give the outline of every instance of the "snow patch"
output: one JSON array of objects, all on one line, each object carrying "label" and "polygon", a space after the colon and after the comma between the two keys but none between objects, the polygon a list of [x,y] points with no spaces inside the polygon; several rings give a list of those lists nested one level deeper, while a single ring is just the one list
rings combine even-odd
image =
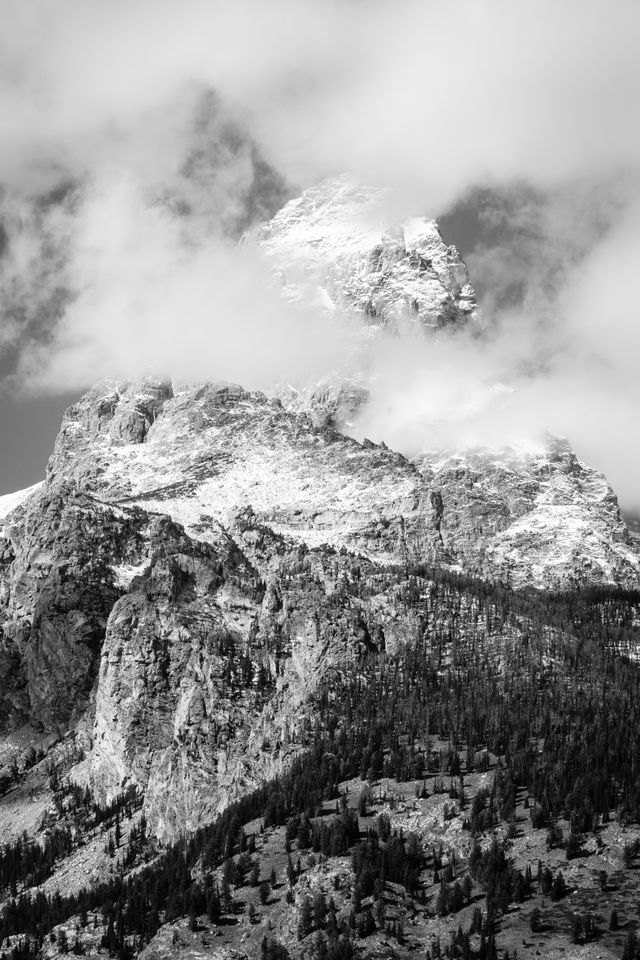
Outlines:
[{"label": "snow patch", "polygon": [[136,565],[132,564],[114,564],[111,568],[114,574],[114,581],[116,586],[122,589],[128,590],[134,578],[144,574],[149,567],[149,562],[145,560]]},{"label": "snow patch", "polygon": [[8,494],[0,495],[0,521],[4,521],[9,515],[14,510],[27,500],[31,495],[36,493],[42,486],[45,481],[41,481],[31,486]]}]

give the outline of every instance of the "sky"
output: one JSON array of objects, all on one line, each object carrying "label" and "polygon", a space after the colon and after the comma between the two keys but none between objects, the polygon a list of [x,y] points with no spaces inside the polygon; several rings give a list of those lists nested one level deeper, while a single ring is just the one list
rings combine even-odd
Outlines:
[{"label": "sky", "polygon": [[635,120],[640,79],[640,8],[635,0],[449,0],[216,0],[31,0],[0,0],[0,109],[4,124],[0,153],[0,447],[0,492],[23,486],[41,476],[63,407],[98,378],[162,371],[184,379],[230,379],[261,388],[277,377],[311,381],[339,365],[351,347],[338,322],[328,329],[311,310],[283,306],[256,251],[236,243],[245,226],[274,212],[286,198],[324,178],[346,171],[362,182],[395,188],[397,213],[440,217],[445,237],[460,244],[481,299],[488,332],[484,343],[442,340],[414,350],[394,341],[373,358],[375,388],[369,413],[375,436],[412,453],[444,434],[450,443],[497,442],[554,431],[566,434],[582,457],[607,474],[626,507],[640,508],[640,445],[635,442],[640,396],[640,329],[635,276],[640,258],[640,141]]}]

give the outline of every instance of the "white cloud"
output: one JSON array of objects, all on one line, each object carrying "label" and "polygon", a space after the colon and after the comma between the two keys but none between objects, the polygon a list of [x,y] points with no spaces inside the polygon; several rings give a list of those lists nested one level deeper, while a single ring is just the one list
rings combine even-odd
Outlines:
[{"label": "white cloud", "polygon": [[70,239],[72,254],[65,267],[65,279],[76,295],[64,312],[53,341],[33,346],[24,354],[19,374],[27,381],[45,389],[69,389],[108,375],[136,377],[146,373],[168,373],[181,380],[226,379],[262,388],[279,379],[314,379],[340,362],[350,340],[349,328],[330,319],[320,325],[314,312],[302,305],[294,307],[283,302],[259,250],[251,245],[239,246],[218,234],[194,238],[191,230],[162,203],[150,203],[139,183],[128,176],[95,185],[74,217]]},{"label": "white cloud", "polygon": [[633,120],[640,70],[637,53],[640,36],[640,13],[634,0],[518,0],[454,0],[446,4],[432,0],[272,0],[132,0],[69,0],[62,6],[54,0],[3,0],[2,112],[5,125],[2,165],[13,171],[49,156],[72,165],[138,164],[149,178],[171,168],[178,158],[195,93],[204,85],[216,87],[245,118],[294,181],[313,182],[326,173],[348,168],[384,183],[408,184],[437,214],[472,183],[520,178],[543,185],[638,163],[640,151]]},{"label": "white cloud", "polygon": [[[563,253],[556,245],[565,228],[557,223],[533,245],[541,253],[524,300],[496,313],[497,330],[482,343],[454,335],[434,341],[383,342],[371,368],[372,401],[356,425],[356,435],[367,435],[414,454],[428,449],[473,444],[541,442],[548,430],[569,436],[579,456],[606,473],[625,506],[640,509],[640,449],[636,441],[640,394],[638,363],[640,356],[640,297],[635,266],[640,260],[640,201],[630,202],[603,235],[591,236],[591,249],[584,250],[585,237],[575,239]],[[545,258],[545,238],[555,254],[550,265]],[[558,267],[559,276],[548,277],[550,266]],[[493,251],[499,263],[502,251]]]},{"label": "white cloud", "polygon": [[[640,145],[635,120],[640,79],[640,6],[632,0],[289,0],[34,0],[0,0],[0,108],[3,118],[0,170],[10,242],[0,270],[23,308],[5,317],[0,344],[22,348],[20,374],[35,388],[81,387],[99,375],[167,368],[184,377],[224,377],[259,386],[275,374],[313,376],[348,360],[353,340],[323,318],[282,304],[264,285],[264,268],[253,252],[229,244],[223,228],[241,215],[251,175],[250,148],[233,151],[214,171],[186,180],[183,173],[203,92],[214,87],[228,111],[249,130],[278,169],[300,187],[345,169],[365,181],[400,187],[404,211],[440,215],[477,185],[517,192],[519,228],[470,257],[472,270],[488,278],[485,305],[498,332],[484,347],[458,338],[420,346],[392,343],[374,364],[374,398],[369,414],[371,432],[409,447],[427,432],[469,439],[549,428],[566,431],[584,454],[606,470],[629,502],[637,502],[638,455],[630,440],[640,397],[633,372],[638,354],[637,296],[633,280],[640,244]],[[34,211],[33,197],[68,176],[81,185],[64,205]],[[66,306],[55,294],[61,277],[74,293]],[[503,295],[514,282],[522,295],[516,305]]]}]

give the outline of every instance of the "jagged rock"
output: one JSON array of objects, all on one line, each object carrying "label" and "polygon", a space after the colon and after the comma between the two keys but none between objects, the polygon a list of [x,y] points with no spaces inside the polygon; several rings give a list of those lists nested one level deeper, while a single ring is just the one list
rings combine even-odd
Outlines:
[{"label": "jagged rock", "polygon": [[617,500],[605,477],[580,462],[566,440],[550,438],[545,448],[493,451],[469,450],[443,457],[424,458],[420,465],[421,472],[440,492],[439,529],[450,554],[456,557],[466,570],[516,586],[567,587],[589,583],[616,583],[635,588],[640,572],[639,557],[620,512]]},{"label": "jagged rock", "polygon": [[256,233],[282,285],[284,297],[294,300],[313,300],[330,312],[337,309],[358,312],[370,325],[397,328],[418,324],[427,330],[450,326],[480,325],[475,295],[464,263],[455,248],[444,243],[435,221],[427,218],[411,218],[400,224],[390,224],[384,210],[385,191],[366,188],[343,176],[322,182],[288,203]]},{"label": "jagged rock", "polygon": [[[98,795],[107,798],[132,781],[144,790],[150,823],[166,837],[213,814],[241,792],[282,769],[304,744],[304,723],[318,686],[335,669],[349,670],[362,652],[412,640],[421,628],[395,599],[405,563],[441,563],[514,584],[564,587],[578,583],[637,584],[639,563],[606,480],[577,460],[568,445],[555,441],[536,451],[471,452],[425,459],[416,464],[380,445],[354,440],[283,407],[280,401],[224,383],[164,392],[143,438],[114,436],[111,428],[121,404],[138,409],[140,397],[151,396],[148,385],[120,384],[116,395],[110,388],[93,390],[67,412],[45,485],[14,501],[2,527],[4,563],[0,567],[0,691],[5,726],[28,720],[50,730],[81,720],[84,731],[93,727],[91,769]],[[348,585],[361,576],[385,581],[361,600]]]},{"label": "jagged rock", "polygon": [[90,500],[72,483],[56,481],[38,490],[29,498],[28,505],[14,510],[4,530],[14,556],[0,584],[1,616],[0,648],[4,660],[20,664],[10,683],[0,688],[0,702],[7,697],[13,709],[7,711],[15,723],[27,718],[48,728],[65,725],[73,715],[78,716],[86,704],[96,674],[107,616],[117,596],[112,569],[114,561],[136,559],[140,535],[136,520],[119,511],[110,511]]},{"label": "jagged rock", "polygon": [[[65,459],[65,452],[79,453],[79,442],[84,442],[87,449],[95,438],[100,435],[113,443],[142,443],[150,427],[162,411],[164,404],[173,394],[172,385],[166,381],[146,379],[141,383],[107,381],[86,394],[78,403],[71,406],[66,412],[53,454],[47,467],[47,477],[52,480],[58,473],[58,458]],[[96,472],[96,468],[87,457],[76,456],[74,478],[84,483]],[[70,479],[68,471],[65,476]]]},{"label": "jagged rock", "polygon": [[[295,395],[270,397],[227,382],[184,387],[157,380],[136,383],[110,381],[91,390],[67,411],[42,485],[0,500],[0,732],[27,721],[49,731],[76,725],[92,749],[87,765],[97,795],[106,799],[131,782],[142,788],[151,827],[166,838],[209,817],[242,792],[281,771],[304,746],[316,690],[369,653],[412,642],[426,630],[413,608],[401,601],[408,565],[442,565],[513,584],[551,589],[601,583],[638,586],[640,562],[606,479],[580,462],[566,443],[553,439],[538,449],[441,453],[413,462],[382,444],[356,441],[334,427],[349,418],[365,397],[361,384],[329,381]],[[306,296],[313,285],[328,309],[359,311],[373,326],[419,323],[427,336],[449,322],[472,329],[479,322],[463,262],[444,245],[432,221],[410,221],[397,233],[371,222],[372,194],[339,180],[290,204],[264,229],[261,239],[277,271],[288,260],[285,295]],[[492,629],[469,616],[469,629],[488,643]],[[424,581],[427,616],[433,586]]]}]

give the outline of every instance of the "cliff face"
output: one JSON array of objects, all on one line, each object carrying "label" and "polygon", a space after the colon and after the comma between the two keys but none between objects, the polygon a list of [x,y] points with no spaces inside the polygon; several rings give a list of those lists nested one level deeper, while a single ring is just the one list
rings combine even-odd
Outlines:
[{"label": "cliff face", "polygon": [[[523,586],[551,589],[586,584],[638,585],[640,562],[606,479],[577,460],[568,445],[555,439],[535,450],[468,451],[410,460],[384,446],[352,439],[330,425],[366,399],[357,384],[322,385],[305,397],[271,397],[225,383],[185,388],[152,379],[141,383],[107,382],[88,392],[66,412],[43,485],[0,501],[0,734],[27,722],[46,732],[78,727],[90,751],[87,769],[97,796],[105,799],[133,782],[142,789],[152,828],[163,837],[197,825],[239,794],[283,769],[308,742],[315,697],[339,672],[352,673],[362,658],[442,628],[448,614],[425,624],[402,599],[411,565],[431,564]],[[449,323],[472,331],[480,324],[463,262],[442,240],[432,220],[410,221],[391,231],[375,220],[376,196],[337,180],[287,205],[259,235],[288,296],[320,296],[327,310],[356,311],[374,328],[417,324],[427,337]],[[482,624],[471,616],[465,630],[480,643],[497,642],[503,626]]]},{"label": "cliff face", "polygon": [[272,220],[257,231],[257,235],[274,268],[286,298],[307,300],[312,297],[328,311],[345,310],[362,314],[369,325],[396,328],[417,326],[427,331],[449,326],[479,325],[476,299],[465,265],[455,247],[446,245],[434,220],[414,217],[399,223],[389,223],[389,215],[385,213],[386,193],[354,184],[348,177],[340,177],[320,184],[285,205]]},{"label": "cliff face", "polygon": [[[279,400],[221,383],[182,391],[175,395],[163,384],[122,385],[95,390],[68,411],[49,468],[49,487],[72,478],[101,503],[168,515],[195,539],[216,543],[221,530],[233,532],[237,516],[250,507],[257,521],[294,544],[343,548],[378,563],[443,562],[491,579],[510,579],[513,584],[556,588],[582,582],[636,584],[640,565],[611,489],[602,476],[579,461],[566,442],[551,438],[545,447],[532,450],[470,451],[412,461],[382,445],[356,441],[329,427],[318,427],[311,416],[284,408]],[[140,413],[154,404],[153,413]]]},{"label": "cliff face", "polygon": [[4,728],[28,721],[50,731],[81,719],[89,737],[91,777],[98,796],[107,798],[132,781],[144,789],[150,823],[162,836],[196,824],[243,791],[283,768],[304,744],[315,691],[337,670],[352,671],[361,654],[414,639],[421,628],[398,600],[409,563],[443,564],[514,584],[564,587],[576,583],[637,583],[638,563],[607,482],[557,442],[535,454],[475,455],[414,463],[380,445],[359,443],[263,395],[220,384],[174,392],[168,383],[105,384],[68,409],[43,485],[12,505],[3,527],[1,690]]},{"label": "cliff face", "polygon": [[4,723],[15,723],[28,718],[48,729],[64,727],[70,718],[78,718],[87,703],[101,649],[107,619],[117,594],[111,570],[114,562],[129,562],[138,558],[139,526],[135,519],[97,504],[76,486],[62,478],[58,483],[43,486],[7,517],[4,529],[4,558],[1,587],[2,611],[0,650],[3,682],[0,686]]}]

